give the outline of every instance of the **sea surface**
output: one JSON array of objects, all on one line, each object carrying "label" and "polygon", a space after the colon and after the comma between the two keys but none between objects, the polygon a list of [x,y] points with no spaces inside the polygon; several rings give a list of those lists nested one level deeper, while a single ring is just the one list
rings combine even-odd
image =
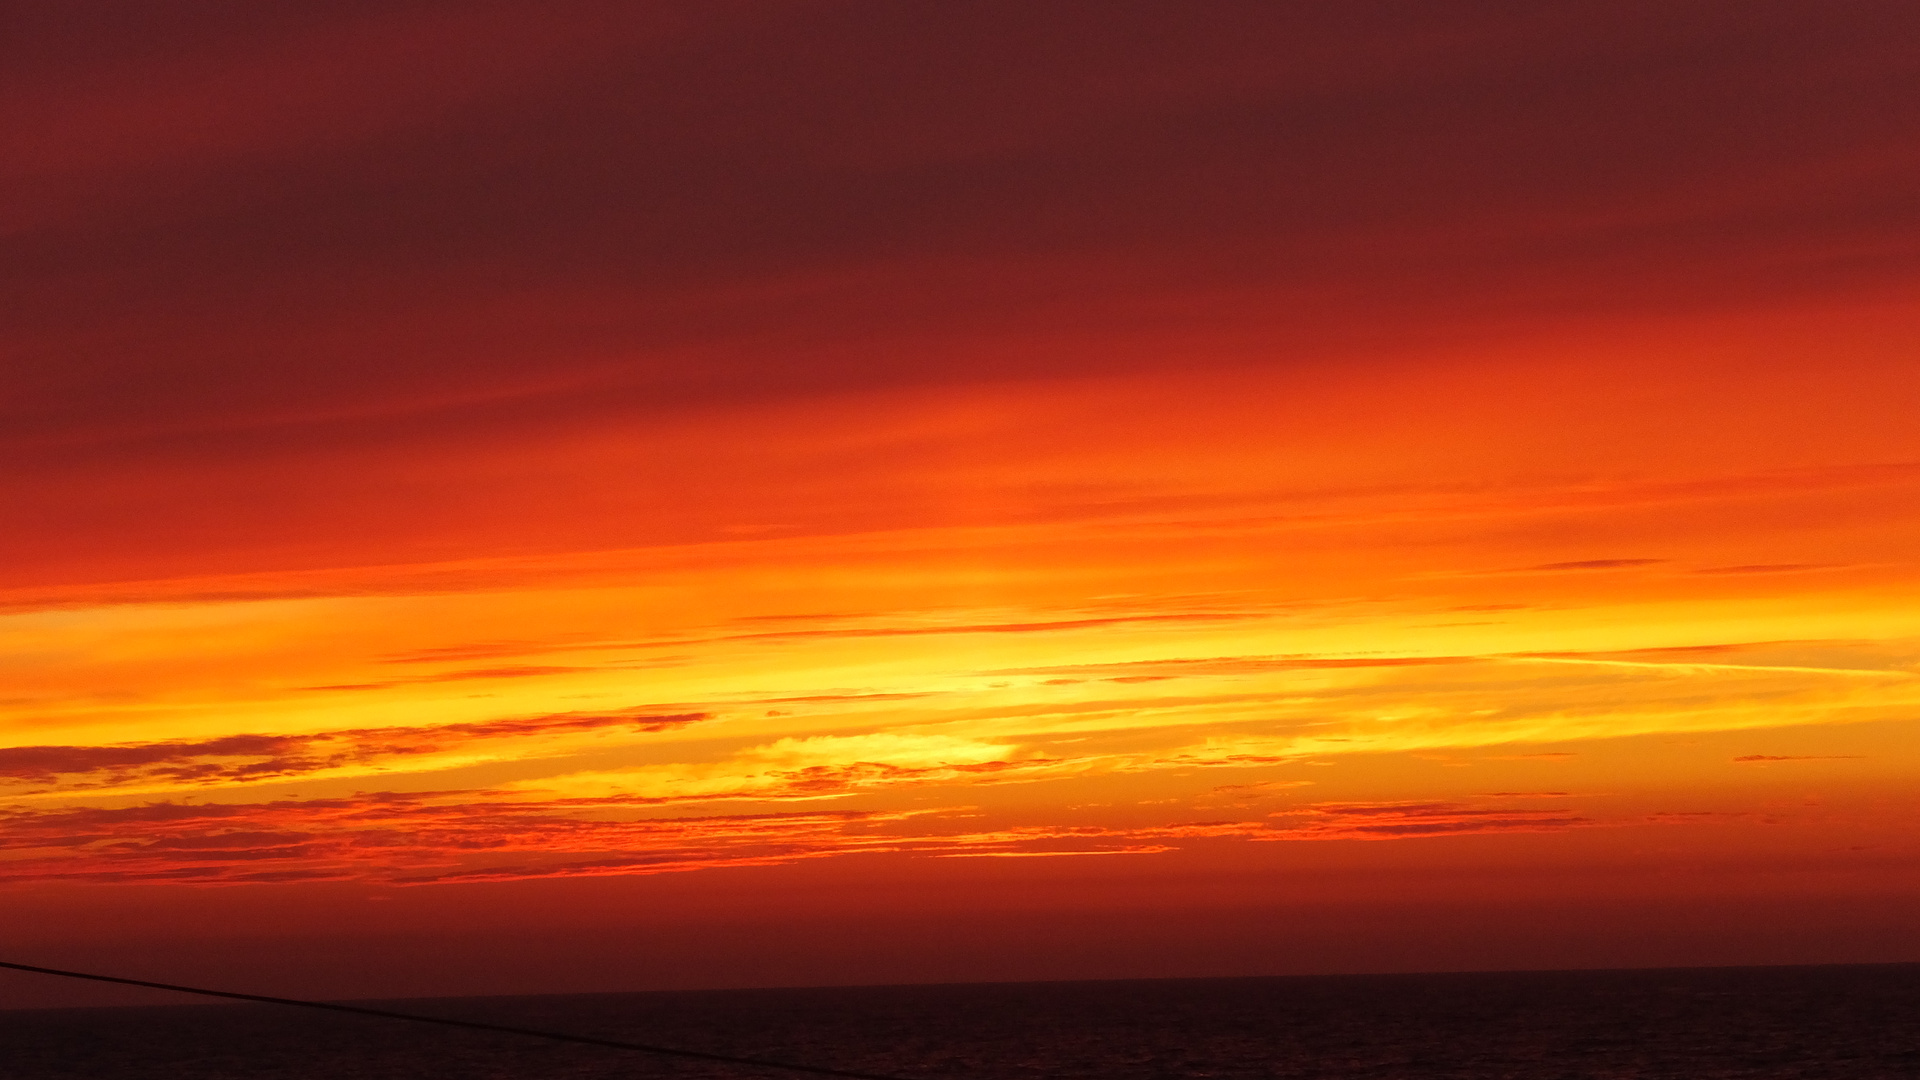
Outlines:
[{"label": "sea surface", "polygon": [[[1322,1080],[1557,1078],[1849,1078],[1920,1078],[1920,965],[1785,968],[1210,979],[498,997],[369,1003],[385,1008],[911,1078],[1143,1078],[1316,1078]],[[803,1075],[260,1004],[0,1011],[0,1078],[112,1080],[587,1080],[647,1078],[686,1080]]]}]

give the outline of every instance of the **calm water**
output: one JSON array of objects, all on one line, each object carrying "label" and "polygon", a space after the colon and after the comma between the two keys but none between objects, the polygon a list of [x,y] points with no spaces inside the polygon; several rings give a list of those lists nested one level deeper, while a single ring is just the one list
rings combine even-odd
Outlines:
[{"label": "calm water", "polygon": [[[1894,966],[1193,980],[519,997],[383,1003],[391,1008],[911,1077],[971,1078],[1182,1078],[1215,1077],[1388,1078],[1920,1078],[1920,964]],[[0,1012],[0,1075],[12,1080],[83,1078],[342,1080],[595,1080],[618,1077],[705,1078],[798,1075],[675,1061],[637,1054],[269,1006],[211,1006]]]}]

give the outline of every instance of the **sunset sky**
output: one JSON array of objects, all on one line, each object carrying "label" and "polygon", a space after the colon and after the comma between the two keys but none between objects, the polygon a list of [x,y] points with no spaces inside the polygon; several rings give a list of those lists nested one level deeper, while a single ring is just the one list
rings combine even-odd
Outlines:
[{"label": "sunset sky", "polygon": [[[1920,8],[1904,0],[755,3],[79,1],[6,7],[0,26],[0,878],[0,958],[280,993],[370,996],[825,983],[1488,968],[1920,960],[1920,142]],[[78,1001],[75,989],[7,975],[0,1006]]]}]

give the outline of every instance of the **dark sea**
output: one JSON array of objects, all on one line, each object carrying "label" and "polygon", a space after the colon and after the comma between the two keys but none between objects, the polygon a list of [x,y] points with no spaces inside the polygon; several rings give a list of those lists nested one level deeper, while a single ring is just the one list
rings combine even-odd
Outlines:
[{"label": "dark sea", "polygon": [[[974,1078],[1320,1078],[1324,1080],[1625,1078],[1920,1078],[1920,965],[1212,979],[532,996],[369,1003],[384,1008],[905,1077]],[[260,1004],[0,1011],[0,1077],[153,1080],[555,1080],[743,1078],[804,1075]]]}]

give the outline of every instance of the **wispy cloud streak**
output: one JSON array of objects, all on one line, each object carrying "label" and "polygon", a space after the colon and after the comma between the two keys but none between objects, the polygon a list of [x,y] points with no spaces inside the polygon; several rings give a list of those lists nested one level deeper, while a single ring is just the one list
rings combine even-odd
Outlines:
[{"label": "wispy cloud streak", "polygon": [[399,764],[406,760],[453,752],[472,756],[492,743],[519,742],[585,733],[640,734],[673,730],[709,718],[703,713],[658,714],[640,711],[561,713],[454,724],[352,729],[297,735],[242,734],[205,739],[95,746],[24,746],[0,748],[0,783],[57,785],[65,791],[156,783],[218,785],[288,778],[351,768]]},{"label": "wispy cloud streak", "polygon": [[441,881],[681,872],[724,866],[762,865],[843,855],[888,853],[927,856],[1040,856],[1163,852],[1190,842],[1384,840],[1497,832],[1556,831],[1595,823],[1576,814],[1448,803],[1324,803],[1302,806],[1264,819],[1191,822],[1135,827],[1058,824],[968,828],[977,815],[963,807],[888,811],[846,809],[659,817],[623,798],[522,802],[483,792],[371,793],[345,799],[214,805],[166,803],[112,809],[0,810],[0,878],[114,882],[167,881],[213,885],[332,880],[421,884]]}]

